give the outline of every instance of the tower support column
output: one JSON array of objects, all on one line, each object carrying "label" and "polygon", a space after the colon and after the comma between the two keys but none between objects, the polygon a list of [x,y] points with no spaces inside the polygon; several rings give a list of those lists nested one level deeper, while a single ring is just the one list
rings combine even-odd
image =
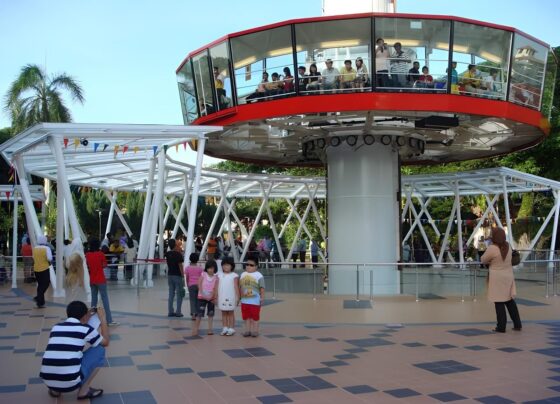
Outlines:
[{"label": "tower support column", "polygon": [[[343,142],[336,147],[328,146],[326,152],[328,171],[328,250],[329,262],[342,265],[329,265],[329,293],[340,295],[351,295],[369,293],[370,287],[370,278],[369,271],[373,271],[373,293],[378,294],[395,294],[400,292],[400,274],[395,265],[389,264],[397,262],[399,258],[400,234],[400,181],[398,148],[378,142],[360,147],[352,147]],[[362,265],[362,263],[377,263],[386,265]]]}]

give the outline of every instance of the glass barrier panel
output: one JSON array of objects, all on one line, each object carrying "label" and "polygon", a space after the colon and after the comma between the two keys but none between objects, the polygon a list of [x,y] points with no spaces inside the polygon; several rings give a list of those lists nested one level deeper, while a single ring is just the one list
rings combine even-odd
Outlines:
[{"label": "glass barrier panel", "polygon": [[541,98],[544,80],[548,49],[544,46],[529,39],[519,34],[515,34],[514,38],[511,79],[509,101],[533,108],[539,109],[541,104]]},{"label": "glass barrier panel", "polygon": [[453,69],[458,78],[458,88],[452,88],[452,93],[456,93],[484,98],[505,100],[507,85],[507,77],[509,66],[509,51],[511,44],[511,32],[460,22],[454,22],[453,60]]},{"label": "glass barrier panel", "polygon": [[557,71],[557,60],[553,52],[549,50],[546,68],[545,82],[544,86],[542,106],[541,111],[544,116],[550,119],[554,99],[555,87]]},{"label": "glass barrier panel", "polygon": [[216,112],[212,94],[212,82],[207,51],[193,57],[193,66],[198,102],[199,109],[201,117]]},{"label": "glass barrier panel", "polygon": [[394,91],[433,92],[445,93],[447,89],[447,73],[449,53],[448,54],[451,22],[447,21],[422,19],[394,18],[375,18],[375,57],[376,83],[377,89]]},{"label": "glass barrier panel", "polygon": [[214,90],[215,92],[214,97],[217,101],[218,109],[222,110],[233,106],[232,95],[232,85],[230,71],[230,65],[227,42],[223,42],[211,48],[210,49],[210,55],[212,66],[214,85]]},{"label": "glass barrier panel", "polygon": [[298,67],[297,84],[299,94],[337,93],[342,92],[360,92],[371,88],[370,42],[371,38],[371,18],[364,18],[297,24],[295,28],[297,60]]},{"label": "glass barrier panel", "polygon": [[178,84],[184,123],[189,124],[199,117],[197,107],[197,102],[195,90],[194,77],[190,58],[185,63],[177,75]]},{"label": "glass barrier panel", "polygon": [[284,97],[295,93],[293,73],[294,73],[292,40],[291,35],[291,25],[232,38],[230,42],[232,53],[238,104],[243,104],[258,101],[274,99]]}]

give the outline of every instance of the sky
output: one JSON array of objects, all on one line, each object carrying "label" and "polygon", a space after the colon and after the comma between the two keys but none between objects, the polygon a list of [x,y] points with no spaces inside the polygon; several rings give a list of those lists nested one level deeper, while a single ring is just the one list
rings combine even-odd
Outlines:
[{"label": "sky", "polygon": [[[0,95],[2,99],[23,66],[27,64],[46,66],[47,72],[54,74],[64,72],[76,78],[82,86],[86,101],[83,106],[67,100],[75,123],[116,123],[183,124],[175,74],[175,70],[188,53],[226,34],[283,20],[321,15],[322,0],[285,0],[281,2],[262,0],[213,0],[206,8],[204,2],[189,0],[95,0],[0,0]],[[554,46],[560,46],[560,30],[555,26],[560,20],[560,3],[556,0],[495,0],[491,2],[480,0],[397,0],[397,11],[403,13],[454,15],[513,26]],[[10,126],[9,114],[0,110],[0,128]]]}]

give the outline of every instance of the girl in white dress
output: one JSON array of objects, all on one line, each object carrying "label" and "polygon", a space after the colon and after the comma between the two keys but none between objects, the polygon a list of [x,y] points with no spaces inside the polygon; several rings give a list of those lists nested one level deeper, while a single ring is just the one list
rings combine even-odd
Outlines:
[{"label": "girl in white dress", "polygon": [[218,307],[222,312],[222,317],[223,329],[220,335],[232,336],[235,332],[234,326],[235,322],[234,311],[239,302],[239,277],[234,271],[235,264],[232,257],[225,257],[221,263],[222,271],[218,273],[219,280],[218,287]]},{"label": "girl in white dress", "polygon": [[66,293],[66,302],[69,303],[73,301],[78,301],[87,302],[88,300],[84,285],[84,269],[82,256],[78,253],[73,253],[67,258],[68,266],[68,270],[65,281]]}]

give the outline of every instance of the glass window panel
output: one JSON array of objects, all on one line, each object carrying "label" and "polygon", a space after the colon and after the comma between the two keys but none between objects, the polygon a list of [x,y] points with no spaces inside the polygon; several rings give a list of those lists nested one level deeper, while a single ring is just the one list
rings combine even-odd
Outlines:
[{"label": "glass window panel", "polygon": [[299,24],[295,26],[297,61],[299,67],[305,67],[304,76],[298,78],[298,87],[301,94],[309,94],[321,92],[360,91],[371,87],[371,66],[370,62],[371,18],[355,19],[319,22]]},{"label": "glass window panel", "polygon": [[216,109],[214,105],[212,94],[212,83],[213,79],[210,71],[207,51],[193,57],[193,66],[200,116],[204,116],[216,112]]},{"label": "glass window panel", "polygon": [[449,53],[450,21],[439,20],[394,18],[375,18],[375,24],[376,84],[378,88],[385,89],[403,90],[423,92],[447,92],[447,73]]},{"label": "glass window panel", "polygon": [[557,60],[553,52],[549,50],[548,54],[548,58],[546,68],[545,82],[544,86],[542,106],[542,114],[550,119],[554,99],[555,87],[557,71]]},{"label": "glass window panel", "polygon": [[243,104],[258,100],[279,98],[294,93],[294,85],[293,76],[294,72],[293,61],[293,53],[291,33],[291,25],[232,38],[230,42],[232,53],[238,103]]},{"label": "glass window panel", "polygon": [[227,42],[223,42],[211,48],[210,49],[210,54],[212,66],[214,83],[214,99],[217,100],[218,109],[220,110],[228,108],[233,106],[232,95],[232,84],[230,72],[230,65]]},{"label": "glass window panel", "polygon": [[544,80],[546,63],[548,55],[548,49],[544,46],[529,39],[519,34],[515,34],[514,38],[510,92],[509,99],[510,101],[539,109],[541,101],[542,89]]},{"label": "glass window panel", "polygon": [[453,74],[458,76],[458,87],[452,86],[452,93],[456,93],[487,98],[505,100],[507,85],[507,77],[509,65],[509,51],[511,44],[511,36],[510,32],[468,23],[454,22],[453,60]]},{"label": "glass window panel", "polygon": [[198,118],[197,102],[195,92],[194,78],[190,59],[188,59],[177,75],[178,84],[181,101],[181,105],[185,124],[188,124]]}]

